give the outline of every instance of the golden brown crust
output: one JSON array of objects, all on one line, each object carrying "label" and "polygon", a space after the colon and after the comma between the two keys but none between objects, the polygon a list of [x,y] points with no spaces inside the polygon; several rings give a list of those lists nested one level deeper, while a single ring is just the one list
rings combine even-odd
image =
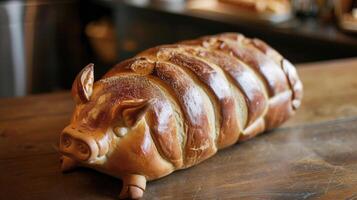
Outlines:
[{"label": "golden brown crust", "polygon": [[[253,125],[247,128],[244,135],[245,139],[251,133],[255,136],[257,131],[252,131],[252,129],[261,131],[262,127],[265,129],[269,129],[277,126],[283,122],[294,113],[293,110],[297,109],[300,105],[302,97],[302,84],[298,77],[296,70],[291,63],[282,57],[282,56],[266,43],[258,39],[249,39],[240,34],[230,33],[226,33],[210,37],[203,37],[198,40],[186,41],[182,44],[197,45],[212,49],[218,49],[228,54],[232,54],[239,59],[254,69],[263,80],[268,90],[270,99],[269,104],[264,123],[260,123],[261,126]],[[286,91],[291,91],[292,93],[290,98],[286,97]],[[254,122],[258,117],[262,117],[261,112],[250,122]],[[253,110],[251,106],[249,110]]]},{"label": "golden brown crust", "polygon": [[[104,77],[108,77],[130,70],[145,76],[150,75],[158,78],[174,91],[174,97],[180,106],[184,115],[182,119],[189,121],[186,129],[192,128],[194,121],[202,127],[208,126],[209,113],[202,114],[207,120],[202,121],[202,116],[190,120],[190,105],[181,97],[188,92],[187,88],[193,88],[198,91],[204,91],[210,98],[213,109],[217,111],[215,117],[215,122],[219,121],[220,126],[216,129],[218,136],[216,143],[219,148],[235,143],[240,133],[229,131],[233,129],[245,132],[242,139],[252,137],[268,128],[276,127],[294,113],[291,108],[297,108],[301,99],[302,88],[294,67],[289,63],[277,52],[264,42],[258,39],[249,39],[240,34],[232,33],[219,34],[221,35],[203,37],[196,40],[184,41],[178,44],[157,46],[141,53],[136,57],[116,66]],[[228,85],[233,85],[244,95],[248,113],[243,127],[239,127],[239,120],[234,110],[237,104]],[[197,139],[192,142],[190,131],[186,133],[186,140],[182,145],[186,146],[185,159],[192,160],[191,156],[196,158],[197,154],[191,154],[188,150],[190,145],[195,145],[192,149],[202,148],[204,143],[196,142],[202,139]],[[215,151],[214,144],[209,143],[209,151],[208,155]],[[201,161],[200,157],[194,161],[185,164],[188,166]],[[286,96],[286,91],[292,91],[290,98]],[[202,134],[193,133],[199,138],[204,138]],[[195,97],[189,95],[189,101]],[[212,132],[212,128],[203,131]],[[206,139],[212,133],[206,133]],[[216,67],[223,71],[223,75]],[[183,77],[188,77],[183,81]]]},{"label": "golden brown crust", "polygon": [[148,113],[147,119],[150,125],[152,132],[153,139],[159,147],[159,150],[164,158],[169,160],[177,166],[182,165],[182,155],[180,143],[177,136],[177,127],[175,119],[173,115],[173,111],[170,104],[160,90],[144,77],[135,75],[135,76],[126,80],[126,81],[118,79],[116,85],[120,85],[124,88],[119,89],[121,90],[112,91],[121,96],[124,94],[130,95],[127,98],[129,99],[134,97],[135,98],[154,99]]},{"label": "golden brown crust", "polygon": [[[207,105],[203,102],[206,101],[201,97],[204,95],[188,75],[179,67],[173,64],[166,62],[156,61],[152,71],[148,75],[156,77],[173,90],[175,96],[183,112],[183,117],[185,120],[186,140],[183,145],[185,150],[184,167],[190,166],[207,158],[216,152],[216,148],[214,138],[210,137],[213,132],[214,134],[214,125],[210,123]],[[113,68],[112,72],[108,72],[113,74],[126,70],[122,68],[134,70],[132,69],[136,65],[134,61],[131,65],[123,66],[118,66]],[[142,58],[139,59],[141,64],[149,65],[150,61]],[[160,147],[165,148],[168,137],[166,140],[162,140]],[[160,119],[161,118],[150,117],[151,120],[157,119],[159,123],[165,120],[164,118]],[[153,135],[155,137],[160,136],[160,133]],[[181,145],[181,143],[176,142],[176,143]],[[166,153],[169,154],[170,150]]]},{"label": "golden brown crust", "polygon": [[236,86],[243,94],[245,96],[245,100],[248,107],[248,114],[244,128],[255,121],[258,117],[262,116],[267,106],[268,102],[268,98],[263,91],[264,89],[261,85],[257,79],[256,75],[250,70],[248,66],[241,62],[233,56],[225,53],[218,50],[207,49],[203,48],[196,51],[195,54],[200,57],[220,67],[234,80],[232,84]]},{"label": "golden brown crust", "polygon": [[292,95],[291,91],[286,91],[276,96],[270,100],[269,105],[269,109],[265,117],[266,125],[266,130],[272,129],[277,127],[287,120],[290,116],[292,116],[294,112],[291,101]]},{"label": "golden brown crust", "polygon": [[[179,134],[179,130],[178,123],[174,116],[174,111],[167,98],[162,95],[156,96],[159,90],[160,91],[159,87],[156,87],[157,92],[150,96],[145,97],[148,99],[154,99],[152,107],[152,111],[148,112],[147,116],[147,120],[150,125],[152,132],[153,139],[159,147],[162,156],[169,161],[176,167],[178,168],[182,167],[183,163],[182,141],[180,141]],[[157,84],[151,80],[147,79],[144,75],[148,75],[153,73],[153,63],[143,58],[133,58],[120,63],[113,68],[104,76],[104,80],[105,79],[118,76],[119,78],[124,73],[135,73],[140,75],[140,79],[147,81],[151,85]],[[135,82],[129,81],[131,86],[135,88],[134,90],[146,91],[146,93],[153,93],[148,86],[137,88]],[[117,91],[119,95],[123,91]],[[125,85],[129,83],[121,83]],[[139,68],[138,66],[145,66]],[[163,94],[166,96],[169,94]],[[161,90],[160,94],[163,92]]]},{"label": "golden brown crust", "polygon": [[192,49],[183,46],[179,47],[182,52],[175,51],[176,47],[172,50],[168,48],[163,48],[163,51],[170,52],[169,58],[167,58],[169,62],[173,63],[182,68],[185,68],[191,71],[202,82],[201,87],[207,87],[207,90],[212,93],[212,101],[215,101],[214,105],[217,111],[216,114],[216,120],[219,127],[215,128],[221,130],[216,134],[218,134],[217,143],[218,148],[222,148],[233,144],[237,141],[239,136],[242,129],[239,125],[239,120],[236,112],[235,111],[237,106],[229,84],[225,77],[223,73],[222,73],[212,66],[213,63],[203,61],[196,57],[192,53]]},{"label": "golden brown crust", "polygon": [[179,68],[171,64],[161,62],[157,62],[153,74],[170,86],[176,94],[185,116],[187,132],[186,133],[187,137],[185,145],[185,165],[187,167],[202,161],[215,153],[216,149],[214,142],[214,138],[211,137],[211,133],[214,132],[214,125],[210,123],[208,109],[204,102],[205,100],[201,97],[204,95],[184,72]]},{"label": "golden brown crust", "polygon": [[287,77],[291,91],[292,91],[292,105],[294,110],[296,110],[300,106],[303,95],[303,86],[301,81],[299,78],[295,68],[288,60],[284,59],[280,62],[282,62],[282,67]]},{"label": "golden brown crust", "polygon": [[227,34],[222,34],[217,37],[217,41],[220,49],[224,51],[228,51],[247,64],[261,76],[265,82],[267,87],[269,96],[271,97],[284,91],[288,89],[287,81],[285,75],[278,64],[274,62],[274,60],[270,58],[255,48],[253,48],[249,45],[245,45],[244,42],[245,37],[241,35]]},{"label": "golden brown crust", "polygon": [[244,141],[252,138],[263,132],[265,129],[266,131],[265,121],[263,117],[260,117],[251,124],[245,129],[243,134],[242,135],[239,139],[240,141]]},{"label": "golden brown crust", "polygon": [[[88,73],[80,73],[73,85],[72,92],[78,103],[69,127],[77,134],[71,134],[85,141],[91,139],[93,151],[90,158],[97,156],[97,161],[85,165],[118,177],[132,177],[139,176],[142,183],[165,176],[175,170],[192,166],[214,155],[218,149],[234,144],[239,140],[246,140],[259,134],[265,130],[277,127],[291,116],[299,106],[302,98],[302,85],[294,67],[270,46],[257,39],[249,39],[239,34],[228,33],[205,37],[172,45],[165,45],[152,48],[118,64],[111,70],[87,92],[85,87]],[[144,189],[139,184],[129,184],[123,194],[141,196]],[[124,131],[116,135],[111,133],[117,125]],[[130,130],[130,134],[124,135],[126,130]],[[123,102],[135,102],[127,104]]]},{"label": "golden brown crust", "polygon": [[247,43],[248,43],[252,45],[270,58],[272,58],[277,64],[281,64],[280,63],[283,58],[279,53],[266,43],[259,39],[256,38],[252,39],[246,39]]},{"label": "golden brown crust", "polygon": [[142,121],[132,130],[132,134],[128,135],[128,137],[125,137],[118,141],[116,147],[109,156],[111,156],[104,165],[98,166],[99,170],[105,169],[105,172],[117,177],[123,177],[130,174],[137,174],[144,175],[148,181],[171,173],[175,168],[168,162],[161,157],[157,148],[151,137],[149,129],[145,123]]}]

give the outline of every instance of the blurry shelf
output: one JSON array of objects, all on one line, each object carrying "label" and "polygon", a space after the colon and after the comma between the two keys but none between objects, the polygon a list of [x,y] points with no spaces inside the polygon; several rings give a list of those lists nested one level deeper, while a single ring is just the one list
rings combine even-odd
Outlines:
[{"label": "blurry shelf", "polygon": [[[277,34],[287,35],[293,37],[299,37],[316,40],[323,42],[328,42],[351,46],[357,46],[357,35],[350,35],[339,30],[335,24],[331,22],[324,22],[314,19],[308,19],[292,18],[286,21],[282,20],[276,20],[270,21],[258,20],[254,21],[247,18],[225,14],[218,12],[206,12],[189,9],[187,5],[184,1],[178,1],[178,3],[168,3],[164,1],[154,1],[154,2],[146,0],[99,0],[97,1],[109,3],[112,6],[126,6],[134,8],[148,10],[175,15],[188,17],[205,20],[213,22],[219,22],[224,24],[238,26],[236,27],[246,28]],[[285,21],[283,22],[277,23],[280,21]]]}]

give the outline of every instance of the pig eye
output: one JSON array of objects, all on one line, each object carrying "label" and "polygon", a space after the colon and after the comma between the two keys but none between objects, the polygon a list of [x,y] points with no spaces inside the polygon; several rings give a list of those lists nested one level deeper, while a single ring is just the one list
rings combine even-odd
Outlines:
[{"label": "pig eye", "polygon": [[64,135],[62,140],[63,144],[65,147],[69,147],[71,144],[71,140],[69,136],[65,135]]},{"label": "pig eye", "polygon": [[83,154],[88,154],[88,149],[86,145],[82,143],[78,143],[77,145],[79,152],[81,152]]},{"label": "pig eye", "polygon": [[128,130],[127,128],[121,127],[115,127],[114,130],[115,135],[119,137],[122,137],[127,134]]}]

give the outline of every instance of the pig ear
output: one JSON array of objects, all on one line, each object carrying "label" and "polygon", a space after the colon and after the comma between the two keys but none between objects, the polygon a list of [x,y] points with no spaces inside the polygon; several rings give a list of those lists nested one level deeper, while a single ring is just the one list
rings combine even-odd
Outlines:
[{"label": "pig ear", "polygon": [[133,100],[127,100],[120,102],[120,103],[115,110],[115,116],[119,116],[123,119],[126,126],[131,127],[135,125],[143,117],[150,106],[151,105],[151,101],[146,100],[142,99],[135,99]]},{"label": "pig ear", "polygon": [[91,94],[92,96],[94,77],[94,64],[88,64],[77,76],[72,86],[72,95],[74,99],[77,104],[85,103],[89,101]]}]

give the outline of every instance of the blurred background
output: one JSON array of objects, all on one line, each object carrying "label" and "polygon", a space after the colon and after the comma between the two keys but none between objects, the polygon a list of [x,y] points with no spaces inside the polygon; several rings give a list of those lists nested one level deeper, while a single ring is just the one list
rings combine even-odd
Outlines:
[{"label": "blurred background", "polygon": [[99,78],[116,63],[132,56],[145,49],[156,45],[223,32],[240,32],[247,36],[260,38],[267,42],[294,63],[308,62],[353,57],[357,56],[357,0],[351,0],[86,0],[56,0],[40,1],[0,0],[0,97],[21,96],[32,94],[58,91],[70,89],[72,82],[79,71],[89,63],[95,63],[95,77]]}]

